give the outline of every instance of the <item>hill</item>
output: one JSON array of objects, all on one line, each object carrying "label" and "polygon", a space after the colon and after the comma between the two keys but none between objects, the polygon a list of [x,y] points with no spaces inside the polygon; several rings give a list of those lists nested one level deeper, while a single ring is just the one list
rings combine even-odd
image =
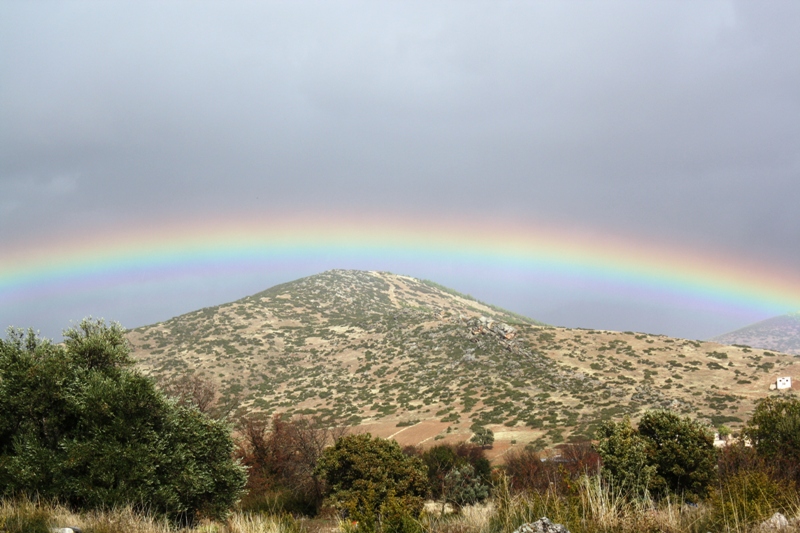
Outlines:
[{"label": "hill", "polygon": [[800,311],[768,319],[713,338],[712,341],[727,344],[739,344],[792,354],[800,355]]},{"label": "hill", "polygon": [[252,411],[313,415],[344,421],[380,436],[392,436],[404,445],[469,439],[473,423],[485,424],[496,433],[495,453],[502,453],[510,444],[543,446],[591,436],[600,421],[629,415],[636,417],[649,408],[666,408],[735,427],[749,416],[755,399],[765,396],[778,375],[794,375],[799,367],[793,356],[754,349],[629,332],[571,329],[547,326],[481,302],[429,282],[383,272],[331,271],[278,286],[231,303],[199,310],[163,322],[129,331],[128,337],[141,367],[159,379],[186,373],[200,373],[216,381],[225,401],[237,401],[240,413]]}]

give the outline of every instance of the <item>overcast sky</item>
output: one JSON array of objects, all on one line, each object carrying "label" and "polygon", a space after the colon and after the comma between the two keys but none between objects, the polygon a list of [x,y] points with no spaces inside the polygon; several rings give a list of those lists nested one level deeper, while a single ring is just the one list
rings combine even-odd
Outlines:
[{"label": "overcast sky", "polygon": [[[521,218],[751,258],[800,271],[800,2],[705,1],[557,2],[329,2],[28,2],[0,0],[0,247],[36,246],[44,238],[163,217],[277,209],[364,210]],[[549,293],[543,302],[543,288],[474,278],[455,288],[538,319],[561,325],[648,331],[703,339],[766,317],[717,315],[629,297]],[[212,284],[202,295],[179,284],[156,294],[107,291],[103,300],[0,303],[0,325],[33,326],[53,336],[71,319],[98,313],[133,327],[192,310],[194,305],[221,303],[331,265],[321,262],[296,266],[241,284]],[[459,282],[442,274],[444,285]]]}]

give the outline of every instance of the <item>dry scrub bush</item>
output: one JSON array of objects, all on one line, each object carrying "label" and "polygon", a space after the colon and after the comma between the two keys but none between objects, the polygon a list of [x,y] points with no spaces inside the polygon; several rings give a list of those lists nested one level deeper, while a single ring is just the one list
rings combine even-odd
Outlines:
[{"label": "dry scrub bush", "polygon": [[239,430],[241,436],[236,454],[249,469],[246,489],[250,492],[242,499],[242,508],[272,513],[285,512],[313,515],[319,511],[324,497],[325,484],[321,476],[315,471],[318,461],[326,447],[333,443],[345,433],[346,428],[337,426],[331,428],[315,418],[302,418],[286,421],[279,415],[275,415],[270,422],[254,417],[245,417],[240,421]]},{"label": "dry scrub bush", "polygon": [[565,494],[573,489],[581,477],[585,475],[593,475],[598,473],[600,464],[600,458],[589,442],[563,445],[559,448],[560,456],[557,460],[547,460],[539,453],[527,448],[519,451],[512,450],[506,455],[504,470],[509,480],[510,489],[515,492],[528,491],[542,492],[554,490],[561,494]]}]

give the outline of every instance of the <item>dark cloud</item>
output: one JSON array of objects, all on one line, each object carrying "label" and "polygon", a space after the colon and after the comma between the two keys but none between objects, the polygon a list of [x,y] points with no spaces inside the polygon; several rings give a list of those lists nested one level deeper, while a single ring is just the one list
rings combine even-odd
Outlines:
[{"label": "dark cloud", "polygon": [[[748,256],[759,256],[788,268],[800,269],[800,212],[794,205],[800,194],[800,32],[800,6],[794,2],[544,2],[303,2],[203,2],[5,2],[0,3],[0,188],[0,244],[144,217],[212,211],[323,207],[452,213],[468,210],[487,216],[522,217]],[[679,330],[678,320],[652,312]],[[626,321],[622,304],[610,315]]]}]

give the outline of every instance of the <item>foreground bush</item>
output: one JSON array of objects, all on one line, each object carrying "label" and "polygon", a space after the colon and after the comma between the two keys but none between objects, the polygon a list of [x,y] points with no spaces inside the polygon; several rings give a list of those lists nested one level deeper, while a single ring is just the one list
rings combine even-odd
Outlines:
[{"label": "foreground bush", "polygon": [[65,331],[65,344],[56,345],[28,331],[10,330],[5,340],[0,340],[0,469],[0,495],[7,497],[25,495],[58,500],[80,509],[106,508],[130,504],[186,522],[201,516],[221,518],[238,499],[246,478],[243,469],[232,459],[233,443],[227,425],[209,418],[193,407],[176,405],[156,389],[152,381],[133,370],[123,329],[117,324],[107,325],[101,321],[84,320],[78,327]]},{"label": "foreground bush", "polygon": [[570,492],[584,474],[592,476],[600,473],[600,456],[589,442],[580,442],[559,446],[560,455],[558,460],[551,460],[530,448],[511,450],[505,455],[505,464],[503,469],[508,479],[510,488],[516,492],[544,492],[552,489],[562,493]]},{"label": "foreground bush", "polygon": [[[373,530],[389,533],[510,533],[524,523],[546,516],[554,522],[564,524],[571,533],[762,533],[770,530],[759,526],[775,512],[781,511],[790,519],[798,515],[798,494],[792,487],[752,473],[746,473],[737,480],[729,478],[714,489],[708,499],[699,505],[685,504],[667,497],[657,502],[644,498],[630,498],[613,489],[600,475],[582,476],[573,491],[563,495],[555,490],[514,494],[509,490],[506,478],[498,478],[494,498],[488,504],[464,508],[460,514],[423,513],[418,519],[398,510],[393,503],[383,507],[390,512],[370,526],[351,517],[338,523],[338,533],[362,533]],[[0,500],[0,530],[4,533],[48,533],[52,526],[77,525],[86,533],[302,533],[309,531],[335,531],[322,521],[310,523],[283,515],[268,515],[234,512],[224,521],[202,521],[194,528],[178,529],[163,518],[136,512],[129,507],[75,514],[68,509],[40,502]]]},{"label": "foreground bush", "polygon": [[681,417],[669,411],[655,410],[644,414],[637,429],[633,429],[628,418],[619,423],[609,422],[601,427],[598,449],[603,461],[603,471],[606,477],[620,489],[634,495],[643,495],[648,491],[658,497],[674,495],[694,502],[706,495],[716,478],[716,451],[713,445],[713,438],[703,425],[687,417]]},{"label": "foreground bush", "polygon": [[374,438],[369,434],[341,437],[332,448],[326,448],[318,464],[318,470],[327,483],[330,504],[359,523],[359,527],[369,531],[410,531],[416,528],[414,520],[419,516],[427,490],[427,477],[424,465],[418,458],[406,456],[396,441]]},{"label": "foreground bush", "polygon": [[648,462],[656,467],[655,475],[651,481],[651,489],[656,495],[663,496],[670,493],[695,501],[705,496],[716,479],[716,468],[717,452],[713,445],[713,437],[707,428],[698,422],[688,417],[682,417],[667,410],[658,410],[645,413],[639,423],[638,431],[647,443]]},{"label": "foreground bush", "polygon": [[651,480],[656,475],[656,467],[649,461],[647,451],[647,443],[631,424],[629,417],[620,422],[605,422],[600,428],[597,450],[602,459],[602,474],[616,489],[635,497],[641,497],[648,491]]},{"label": "foreground bush", "polygon": [[794,481],[800,485],[800,401],[796,396],[782,395],[778,397],[768,397],[759,401],[751,418],[747,423],[744,429],[744,434],[752,443],[759,457],[776,468],[776,473],[785,479]]},{"label": "foreground bush", "polygon": [[316,418],[298,418],[286,421],[277,413],[270,422],[253,416],[243,417],[238,427],[241,437],[237,450],[237,455],[248,469],[247,495],[243,499],[242,506],[248,509],[273,512],[279,511],[312,516],[317,514],[324,498],[325,484],[316,467],[325,447],[333,443],[346,432],[346,427],[337,425],[332,421],[324,422]]},{"label": "foreground bush", "polygon": [[429,491],[429,496],[444,503],[450,503],[457,508],[466,505],[480,502],[488,498],[491,481],[491,465],[484,452],[483,448],[475,444],[463,442],[457,445],[443,444],[435,446],[418,454],[427,468]]}]

